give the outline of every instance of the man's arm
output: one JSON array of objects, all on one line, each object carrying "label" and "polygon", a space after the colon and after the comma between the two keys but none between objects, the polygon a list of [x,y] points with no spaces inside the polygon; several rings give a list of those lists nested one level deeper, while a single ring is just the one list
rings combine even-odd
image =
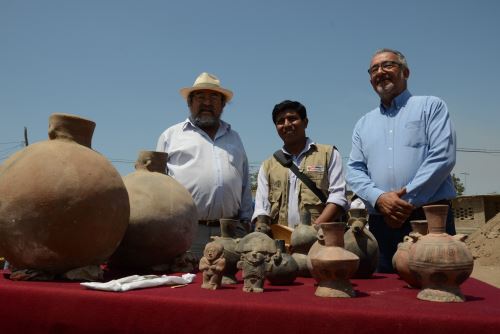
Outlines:
[{"label": "man's arm", "polygon": [[456,136],[449,115],[446,104],[441,99],[433,98],[429,106],[429,118],[427,122],[428,153],[413,179],[406,187],[407,194],[403,198],[417,207],[426,204],[436,192],[450,174],[456,162]]},{"label": "man's arm", "polygon": [[[253,205],[251,191],[251,186],[249,176],[249,170],[248,161],[245,152],[245,156],[243,164],[242,177],[243,177],[242,184],[242,189],[241,204],[239,212],[239,217],[240,221],[244,221],[245,223],[249,224],[253,211]],[[249,226],[247,226],[247,231],[249,230]]]},{"label": "man's arm", "polygon": [[259,170],[257,180],[257,187],[255,199],[255,205],[254,212],[252,218],[252,222],[260,215],[270,216],[270,204],[268,196],[269,196],[269,187],[267,175],[262,164]]},{"label": "man's arm", "polygon": [[348,202],[346,196],[346,185],[343,172],[343,166],[342,159],[338,151],[335,148],[332,153],[332,156],[328,164],[328,176],[329,184],[327,204],[322,212],[315,222],[317,224],[336,221],[342,213],[348,210]]}]

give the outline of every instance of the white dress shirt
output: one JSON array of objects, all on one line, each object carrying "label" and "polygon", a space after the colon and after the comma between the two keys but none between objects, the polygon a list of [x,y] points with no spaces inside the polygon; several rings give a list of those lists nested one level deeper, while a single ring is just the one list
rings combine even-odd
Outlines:
[{"label": "white dress shirt", "polygon": [[[328,165],[328,175],[329,183],[327,203],[335,203],[347,211],[348,207],[348,202],[346,196],[346,185],[343,173],[342,158],[337,150],[333,150],[333,153]],[[252,220],[259,215],[270,215],[271,205],[268,198],[269,192],[268,176],[264,173],[262,165],[259,170],[257,182],[258,182],[255,200],[255,208]],[[288,226],[294,227],[300,223],[300,218],[298,198],[298,193],[299,189],[297,176],[290,170],[289,171],[288,221]],[[299,166],[305,155],[315,143],[308,138],[304,150],[296,156],[289,153],[282,147],[283,152],[291,156],[295,165]]]},{"label": "white dress shirt", "polygon": [[213,140],[201,129],[193,124],[189,118],[184,121],[173,126],[164,131],[159,137],[156,150],[168,153],[168,160],[167,165],[168,173],[185,187],[191,194],[196,205],[200,221],[234,217],[244,220],[249,220],[252,214],[252,201],[249,180],[248,160],[241,140],[238,133],[231,129],[229,124],[221,120],[219,128]]}]

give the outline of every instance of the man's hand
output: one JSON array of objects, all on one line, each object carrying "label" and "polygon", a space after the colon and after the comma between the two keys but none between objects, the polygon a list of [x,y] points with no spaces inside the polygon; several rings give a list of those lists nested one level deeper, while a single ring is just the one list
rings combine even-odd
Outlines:
[{"label": "man's hand", "polygon": [[387,192],[382,194],[377,200],[376,205],[377,209],[381,212],[384,217],[385,222],[392,228],[399,228],[410,215],[415,208],[414,206],[402,199],[400,197],[406,194],[406,190],[407,189],[403,188],[396,192]]}]

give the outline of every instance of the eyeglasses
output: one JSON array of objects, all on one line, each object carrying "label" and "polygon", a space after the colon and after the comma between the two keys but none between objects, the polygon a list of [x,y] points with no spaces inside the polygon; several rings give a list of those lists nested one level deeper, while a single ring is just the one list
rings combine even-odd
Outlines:
[{"label": "eyeglasses", "polygon": [[370,75],[373,75],[377,73],[380,67],[384,71],[388,71],[398,66],[402,66],[402,64],[398,62],[392,61],[385,61],[378,64],[375,64],[367,70]]},{"label": "eyeglasses", "polygon": [[198,94],[193,94],[192,98],[198,102],[203,102],[208,98],[210,102],[214,103],[215,102],[219,102],[222,100],[222,96],[220,94],[216,93],[196,93]]}]

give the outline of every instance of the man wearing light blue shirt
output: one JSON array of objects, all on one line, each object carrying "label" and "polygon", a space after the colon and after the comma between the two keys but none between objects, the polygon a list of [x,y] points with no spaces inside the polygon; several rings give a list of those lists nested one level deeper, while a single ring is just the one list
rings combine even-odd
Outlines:
[{"label": "man wearing light blue shirt", "polygon": [[[441,99],[431,96],[413,96],[407,89],[407,80],[410,73],[405,57],[398,50],[382,49],[375,53],[370,64],[369,72],[371,85],[380,97],[380,106],[363,116],[355,126],[352,139],[352,149],[347,168],[346,178],[354,193],[363,199],[369,211],[369,228],[379,242],[380,251],[379,272],[393,272],[391,261],[399,243],[411,230],[409,221],[415,219],[425,219],[421,207],[428,204],[450,204],[449,200],[456,196],[455,189],[450,174],[456,162],[456,141],[455,132],[451,123],[446,104]],[[447,233],[455,234],[452,214],[449,209],[447,224]]]}]

